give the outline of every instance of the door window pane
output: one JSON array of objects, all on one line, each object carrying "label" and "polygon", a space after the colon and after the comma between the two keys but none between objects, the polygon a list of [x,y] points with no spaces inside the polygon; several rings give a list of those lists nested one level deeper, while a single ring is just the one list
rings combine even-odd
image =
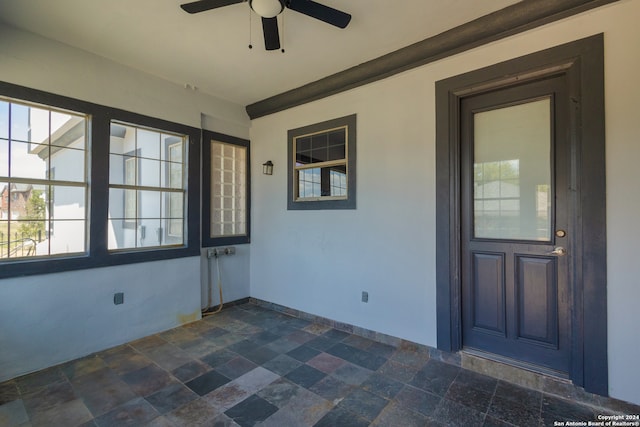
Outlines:
[{"label": "door window pane", "polygon": [[548,98],[517,105],[474,114],[474,237],[479,238],[512,239],[547,241],[551,238],[551,113],[551,100]]}]

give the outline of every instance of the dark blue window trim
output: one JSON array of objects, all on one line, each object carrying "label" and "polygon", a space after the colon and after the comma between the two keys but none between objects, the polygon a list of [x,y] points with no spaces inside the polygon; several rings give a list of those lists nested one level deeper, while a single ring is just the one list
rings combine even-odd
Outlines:
[{"label": "dark blue window trim", "polygon": [[[240,244],[245,244],[250,242],[251,225],[251,188],[250,157],[250,141],[243,139],[207,130],[203,130],[202,137],[203,168],[202,179],[202,191],[203,195],[202,206],[202,246],[207,247],[222,246]],[[210,197],[211,191],[211,140],[246,147],[247,194],[246,195],[247,204],[246,209],[246,235],[238,236],[212,238],[210,225],[211,211]]]},{"label": "dark blue window trim", "polygon": [[[89,184],[88,251],[85,255],[31,259],[22,259],[14,262],[0,263],[0,279],[4,278],[60,272],[193,256],[200,256],[200,129],[123,110],[108,107],[0,81],[0,95],[16,99],[79,112],[90,116],[89,134],[90,171]],[[110,125],[112,120],[135,124],[187,135],[188,139],[187,214],[188,228],[184,247],[174,248],[152,248],[148,250],[139,250],[112,252],[107,251],[108,221],[108,210]]]}]

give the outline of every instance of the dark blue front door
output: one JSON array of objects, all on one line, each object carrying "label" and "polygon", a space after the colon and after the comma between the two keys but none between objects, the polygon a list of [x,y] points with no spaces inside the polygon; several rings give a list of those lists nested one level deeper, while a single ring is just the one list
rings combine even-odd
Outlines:
[{"label": "dark blue front door", "polygon": [[563,77],[555,77],[499,89],[462,99],[461,110],[461,193],[462,331],[462,344],[465,349],[474,350],[564,373],[569,373],[571,352],[570,318],[571,302],[570,272],[571,252],[569,235],[572,231],[568,207],[569,188],[568,117],[570,107]]}]

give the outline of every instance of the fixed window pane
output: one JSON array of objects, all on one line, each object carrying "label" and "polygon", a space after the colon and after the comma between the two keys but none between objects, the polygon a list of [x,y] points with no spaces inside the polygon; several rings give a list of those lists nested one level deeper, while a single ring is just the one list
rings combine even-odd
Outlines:
[{"label": "fixed window pane", "polygon": [[320,174],[320,168],[314,168],[310,169],[305,169],[298,171],[298,193],[297,198],[321,197]]},{"label": "fixed window pane", "polygon": [[14,178],[23,178],[46,179],[47,162],[46,161],[49,157],[49,146],[45,144],[33,144],[14,141],[11,141],[10,146],[11,153],[10,160],[10,175]]},{"label": "fixed window pane", "polygon": [[182,139],[178,137],[171,135],[165,135],[161,135],[161,140],[163,141],[166,148],[162,152],[161,160],[173,162],[182,163],[183,159],[183,148]]},{"label": "fixed window pane", "polygon": [[184,233],[183,231],[184,225],[184,221],[181,219],[175,219],[171,218],[166,220],[167,226],[167,233],[169,237],[176,237],[182,239]]},{"label": "fixed window pane", "polygon": [[136,224],[132,227],[130,222],[124,219],[110,218],[109,222],[108,249],[113,250],[132,248],[137,248],[137,241],[139,230]]},{"label": "fixed window pane", "polygon": [[123,214],[122,218],[134,220],[138,217],[138,191],[131,189],[125,189],[123,190],[119,190],[123,192]]},{"label": "fixed window pane", "polygon": [[161,227],[161,222],[160,218],[146,218],[141,220],[139,237],[138,242],[138,247],[152,247],[161,246],[162,242],[163,235],[163,231]]},{"label": "fixed window pane", "polygon": [[10,249],[9,242],[9,221],[5,218],[0,218],[0,260],[5,259],[3,258],[8,258]]},{"label": "fixed window pane", "polygon": [[[120,219],[124,217],[124,189],[118,188],[109,188],[109,209],[108,213],[109,219]],[[121,203],[117,203],[118,200]]]},{"label": "fixed window pane", "polygon": [[112,188],[109,191],[109,218],[114,219],[128,219],[135,222],[137,215],[137,191],[134,189]]},{"label": "fixed window pane", "polygon": [[110,153],[117,154],[123,154],[129,152],[134,152],[136,149],[135,128],[122,124],[114,123],[112,122],[110,126]]},{"label": "fixed window pane", "polygon": [[0,99],[0,139],[9,139],[9,102],[4,101]]},{"label": "fixed window pane", "polygon": [[330,194],[333,196],[347,196],[347,182],[346,167],[340,167],[338,166],[330,169]]},{"label": "fixed window pane", "polygon": [[50,144],[55,147],[62,147],[71,148],[79,150],[86,150],[86,128],[83,117],[54,111],[51,114]]},{"label": "fixed window pane", "polygon": [[331,161],[344,160],[346,157],[346,128],[321,133],[310,136],[300,138],[296,140],[296,160],[297,166]]},{"label": "fixed window pane", "polygon": [[52,207],[52,220],[79,220],[86,217],[85,187],[67,186],[49,186],[49,202]]},{"label": "fixed window pane", "polygon": [[183,212],[184,206],[184,200],[183,193],[179,192],[162,192],[162,205],[163,209],[162,213],[162,217],[167,218],[182,218],[184,214]]},{"label": "fixed window pane", "polygon": [[184,205],[183,193],[165,192],[162,195],[162,204],[163,210],[162,217],[164,226],[166,230],[167,238],[176,243],[182,243],[184,225],[183,221],[184,211],[183,213]]},{"label": "fixed window pane", "polygon": [[109,157],[109,184],[115,184],[120,185],[124,184],[124,157],[121,155],[117,155],[111,154]]},{"label": "fixed window pane", "polygon": [[337,166],[318,168],[302,169],[298,171],[298,198],[340,197],[345,197],[347,194],[347,182],[346,165],[337,165]]},{"label": "fixed window pane", "polygon": [[138,176],[139,180],[138,184],[141,186],[150,187],[160,187],[160,161],[156,160],[152,160],[144,158],[139,158],[139,169]]},{"label": "fixed window pane", "polygon": [[40,221],[31,221],[17,220],[15,221],[10,221],[9,246],[7,254],[7,258],[15,258],[30,257],[38,255],[47,255],[46,247],[38,253],[36,246],[42,242],[46,245],[45,226],[44,220]]},{"label": "fixed window pane", "polygon": [[30,142],[36,142],[48,137],[49,130],[48,111],[43,109],[13,102],[10,105],[10,137],[13,141]]},{"label": "fixed window pane", "polygon": [[48,220],[47,196],[48,190],[46,186],[29,184],[12,184],[9,200],[10,223],[8,229],[10,250],[8,254],[9,257],[21,257],[49,254],[42,248],[36,253],[36,244],[43,242],[48,242],[50,224]]},{"label": "fixed window pane", "polygon": [[183,178],[183,169],[181,163],[169,162],[162,162],[161,168],[162,174],[162,181],[163,187],[173,188],[177,189],[182,188]]},{"label": "fixed window pane", "polygon": [[[70,252],[80,252],[84,251],[84,245],[86,229],[86,225],[84,221],[72,220],[55,220],[51,222],[51,236],[48,248],[51,254],[60,254]],[[46,245],[39,243],[38,250]]]},{"label": "fixed window pane", "polygon": [[182,151],[182,142],[175,137],[167,137],[165,140],[166,148],[164,151],[165,155],[164,156],[165,161],[161,162],[161,169],[162,183],[163,187],[176,188],[182,188],[183,174],[182,160],[183,156]]},{"label": "fixed window pane", "polygon": [[137,144],[136,148],[141,151],[139,151],[139,156],[144,158],[151,159],[160,159],[160,149],[161,133],[156,131],[149,130],[143,129],[136,129],[137,135]]},{"label": "fixed window pane", "polygon": [[[66,148],[51,147],[51,153],[49,161],[49,171],[55,171],[54,176],[56,180],[78,182],[83,182],[86,180],[84,167],[86,151],[81,150]],[[71,165],[75,165],[72,167],[68,167]]]},{"label": "fixed window pane", "polygon": [[138,195],[137,195],[140,207],[138,213],[138,217],[142,219],[147,218],[161,218],[161,205],[160,200],[161,192],[157,191],[138,191]]},{"label": "fixed window pane", "polygon": [[0,176],[8,177],[9,173],[9,141],[6,139],[0,139]]}]

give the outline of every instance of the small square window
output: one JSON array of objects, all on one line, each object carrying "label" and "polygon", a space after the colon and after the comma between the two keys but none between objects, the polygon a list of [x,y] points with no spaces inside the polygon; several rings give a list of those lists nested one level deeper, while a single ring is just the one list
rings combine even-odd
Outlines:
[{"label": "small square window", "polygon": [[356,114],[340,118],[295,129],[288,131],[288,210],[335,209],[356,209]]}]

